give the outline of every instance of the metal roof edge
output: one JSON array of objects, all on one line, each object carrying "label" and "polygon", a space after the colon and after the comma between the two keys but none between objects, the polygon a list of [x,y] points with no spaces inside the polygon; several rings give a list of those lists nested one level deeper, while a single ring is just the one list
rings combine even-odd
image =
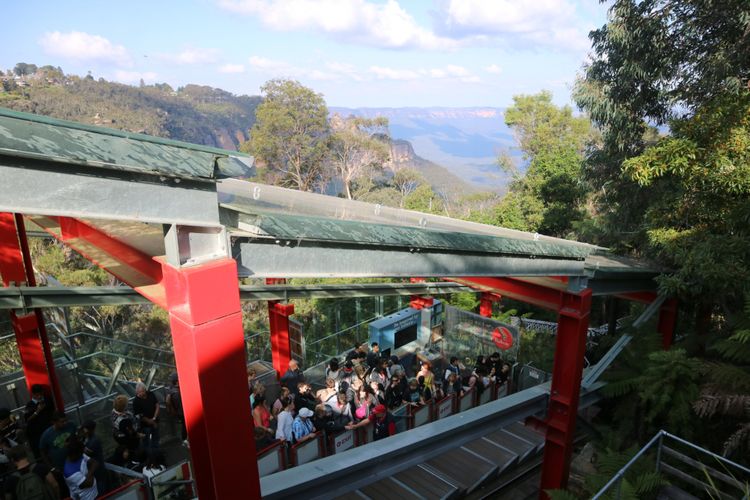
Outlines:
[{"label": "metal roof edge", "polygon": [[85,124],[72,121],[59,119],[41,115],[12,110],[7,108],[0,107],[0,116],[21,120],[29,121],[53,126],[69,128],[94,133],[138,141],[208,153],[212,153],[223,156],[247,157],[252,159],[252,155],[242,152],[222,149],[148,135],[144,134],[128,132],[116,129]]}]

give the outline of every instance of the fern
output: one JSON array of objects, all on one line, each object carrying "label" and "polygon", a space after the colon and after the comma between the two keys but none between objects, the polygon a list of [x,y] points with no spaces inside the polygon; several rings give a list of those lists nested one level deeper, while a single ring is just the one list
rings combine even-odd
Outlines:
[{"label": "fern", "polygon": [[578,497],[572,493],[566,490],[545,490],[545,492],[549,496],[550,500],[578,500]]}]

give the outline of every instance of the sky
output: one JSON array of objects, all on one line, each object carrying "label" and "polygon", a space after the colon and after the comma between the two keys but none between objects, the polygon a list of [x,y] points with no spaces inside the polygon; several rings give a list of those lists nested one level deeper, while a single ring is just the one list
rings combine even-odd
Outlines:
[{"label": "sky", "polygon": [[3,5],[4,22],[0,34],[0,67],[7,70],[19,62],[60,66],[66,72],[130,84],[166,82],[175,87],[191,83],[214,86],[238,94],[259,95],[262,84],[272,78],[292,78],[323,94],[329,106],[360,107],[471,107],[475,106],[508,107],[513,95],[534,93],[544,89],[552,91],[558,104],[570,103],[570,89],[590,50],[589,31],[605,24],[607,7],[594,0],[269,0],[55,1],[25,0]]}]

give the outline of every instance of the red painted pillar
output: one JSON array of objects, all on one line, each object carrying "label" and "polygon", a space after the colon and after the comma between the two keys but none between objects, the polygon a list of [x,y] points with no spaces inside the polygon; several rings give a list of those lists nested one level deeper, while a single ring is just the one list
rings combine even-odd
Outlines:
[{"label": "red painted pillar", "polygon": [[677,315],[677,300],[673,298],[665,301],[662,305],[659,312],[657,331],[662,335],[662,346],[664,350],[668,350],[671,346],[673,339]]},{"label": "red painted pillar", "polygon": [[[269,322],[270,330],[270,337],[272,352],[272,363],[279,379],[288,369],[291,358],[291,344],[289,332],[289,318],[294,312],[294,304],[283,304],[279,301],[268,301]],[[284,278],[266,278],[266,284],[270,285],[287,283]]]},{"label": "red painted pillar", "polygon": [[226,258],[191,267],[176,268],[163,262],[163,281],[170,320],[175,358],[179,378],[197,488],[200,499],[260,498],[260,481],[255,459],[256,453],[246,374],[246,358],[236,265],[234,260]]},{"label": "red painted pillar", "polygon": [[[64,402],[56,373],[42,313],[38,309],[28,314],[20,315],[12,310],[10,315],[15,334],[27,386],[30,394],[32,385],[37,384],[45,386],[51,395],[57,408],[64,409]],[[21,285],[36,286],[22,215],[0,212],[0,272],[4,286]]]},{"label": "red painted pillar", "polygon": [[567,293],[563,295],[561,307],[559,311],[555,354],[547,426],[541,482],[540,498],[547,499],[546,490],[563,488],[567,485],[578,406],[592,293],[589,288],[578,294]]},{"label": "red painted pillar", "polygon": [[479,314],[484,317],[491,317],[492,313],[493,303],[499,301],[500,297],[495,294],[487,292],[482,292],[480,299]]}]

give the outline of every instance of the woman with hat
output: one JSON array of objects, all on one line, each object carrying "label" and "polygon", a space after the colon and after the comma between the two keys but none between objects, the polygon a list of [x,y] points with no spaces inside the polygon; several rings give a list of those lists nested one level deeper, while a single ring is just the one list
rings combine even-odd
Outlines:
[{"label": "woman with hat", "polygon": [[372,422],[373,425],[373,442],[394,435],[396,432],[395,420],[392,414],[388,412],[385,406],[381,404],[376,406],[371,412],[368,418],[356,424],[352,424],[345,426],[349,430],[365,426]]}]

